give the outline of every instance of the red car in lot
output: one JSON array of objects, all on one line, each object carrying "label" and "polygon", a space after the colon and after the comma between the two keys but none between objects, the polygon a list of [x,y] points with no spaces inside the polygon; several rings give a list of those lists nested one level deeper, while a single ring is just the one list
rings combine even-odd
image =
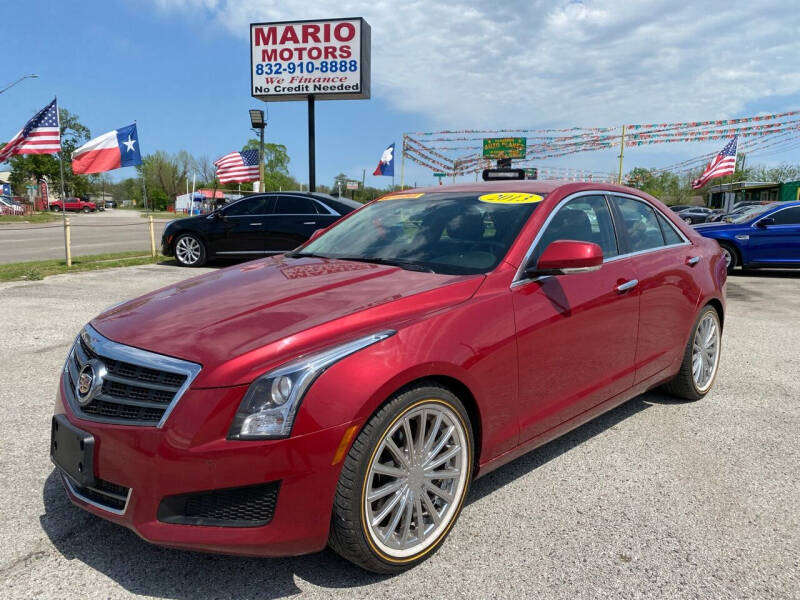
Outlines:
[{"label": "red car in lot", "polygon": [[419,563],[440,547],[457,518],[471,481],[657,385],[688,401],[702,398],[713,385],[719,361],[725,301],[726,267],[718,244],[695,233],[660,202],[641,192],[616,185],[510,181],[428,188],[394,193],[353,212],[294,252],[207,273],[110,308],[86,325],[71,348],[62,374],[52,426],[51,454],[73,504],[131,529],[150,542],[172,547],[246,555],[277,556],[315,552],[327,546],[366,569],[389,574]]},{"label": "red car in lot", "polygon": [[64,210],[68,211],[89,213],[90,212],[94,212],[98,209],[96,203],[90,201],[86,201],[80,198],[75,197],[73,198],[68,198],[64,201],[60,200],[52,200],[49,204],[50,210],[57,212]]}]

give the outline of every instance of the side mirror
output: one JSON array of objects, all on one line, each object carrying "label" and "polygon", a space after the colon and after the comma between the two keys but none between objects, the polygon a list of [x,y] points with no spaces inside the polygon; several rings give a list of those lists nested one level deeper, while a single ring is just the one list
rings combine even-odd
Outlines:
[{"label": "side mirror", "polygon": [[328,228],[321,228],[313,231],[308,241],[311,241],[317,238],[324,233],[327,229]]},{"label": "side mirror", "polygon": [[535,266],[526,267],[526,274],[530,276],[567,274],[593,271],[598,270],[603,264],[603,253],[601,247],[595,243],[570,240],[557,240],[547,246]]},{"label": "side mirror", "polygon": [[756,227],[764,229],[765,228],[770,225],[774,225],[775,223],[775,219],[771,217],[766,217],[761,219],[755,223]]}]

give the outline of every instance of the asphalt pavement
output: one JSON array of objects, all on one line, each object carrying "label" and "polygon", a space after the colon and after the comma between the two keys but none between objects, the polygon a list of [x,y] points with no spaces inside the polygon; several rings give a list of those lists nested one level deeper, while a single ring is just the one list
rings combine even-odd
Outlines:
[{"label": "asphalt pavement", "polygon": [[[139,216],[139,211],[111,209],[105,211],[85,214],[68,212],[71,228],[71,251],[73,256],[78,256],[135,250],[150,251],[150,242],[147,219]],[[65,255],[63,227],[61,221],[38,223],[0,223],[0,264],[49,259],[63,259]],[[160,219],[154,222],[154,232],[157,249],[160,249],[160,240],[167,220]]]},{"label": "asphalt pavement", "polygon": [[0,284],[0,301],[4,307],[0,332],[0,404],[5,410],[0,426],[3,449],[0,473],[0,593],[3,598],[163,598],[181,600],[228,598],[415,598],[702,598],[800,598],[800,381],[800,271],[737,275],[730,278],[721,367],[715,388],[704,400],[694,403],[677,402],[659,393],[648,393],[473,483],[463,514],[442,549],[423,565],[396,577],[367,574],[329,552],[284,559],[256,559],[207,555],[153,547],[131,532],[74,508],[68,501],[48,457],[50,418],[58,374],[69,346],[80,327],[105,306],[202,272],[160,265],[48,277],[41,281]]}]

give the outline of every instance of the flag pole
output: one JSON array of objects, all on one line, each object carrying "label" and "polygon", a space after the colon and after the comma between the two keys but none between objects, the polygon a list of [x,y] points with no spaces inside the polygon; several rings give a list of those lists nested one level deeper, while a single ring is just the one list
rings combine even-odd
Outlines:
[{"label": "flag pole", "polygon": [[617,183],[621,185],[622,181],[623,167],[624,145],[625,141],[625,130],[626,128],[624,124],[622,126],[621,139],[621,143],[619,159],[619,166],[618,179]]},{"label": "flag pole", "polygon": [[71,268],[71,258],[67,233],[66,214],[66,202],[64,176],[63,159],[63,149],[61,146],[61,132],[60,115],[58,111],[57,95],[55,97],[57,121],[59,130],[59,152],[60,178],[61,200],[62,223],[64,229],[65,255],[66,266]]}]

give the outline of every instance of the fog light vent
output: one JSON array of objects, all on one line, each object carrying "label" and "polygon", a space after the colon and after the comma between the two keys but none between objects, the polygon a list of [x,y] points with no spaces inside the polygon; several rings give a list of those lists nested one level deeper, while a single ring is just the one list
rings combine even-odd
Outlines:
[{"label": "fog light vent", "polygon": [[158,520],[166,523],[208,526],[255,527],[266,525],[272,520],[277,500],[280,481],[250,486],[215,490],[170,496],[163,499],[158,509]]}]

